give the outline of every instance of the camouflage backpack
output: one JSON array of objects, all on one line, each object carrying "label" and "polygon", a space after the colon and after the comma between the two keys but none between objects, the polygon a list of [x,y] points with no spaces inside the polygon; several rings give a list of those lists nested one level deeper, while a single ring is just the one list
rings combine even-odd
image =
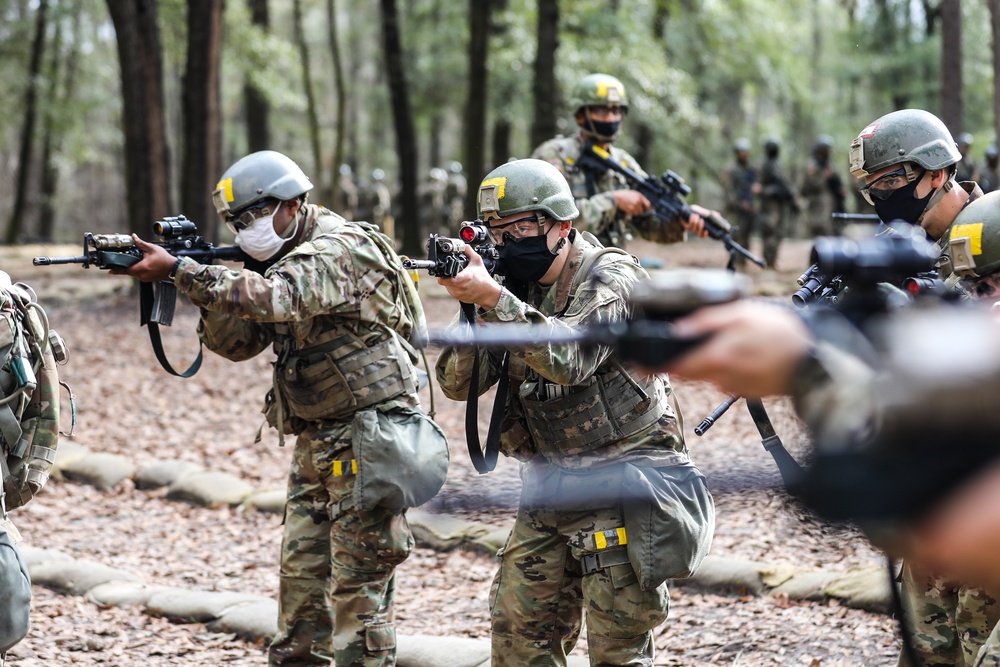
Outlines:
[{"label": "camouflage backpack", "polygon": [[55,458],[59,432],[60,383],[56,364],[65,362],[68,353],[60,335],[49,328],[46,314],[39,304],[32,289],[23,283],[11,284],[9,276],[0,270],[0,448],[0,467],[4,483],[0,495],[0,510],[4,511],[24,505],[44,486]]}]

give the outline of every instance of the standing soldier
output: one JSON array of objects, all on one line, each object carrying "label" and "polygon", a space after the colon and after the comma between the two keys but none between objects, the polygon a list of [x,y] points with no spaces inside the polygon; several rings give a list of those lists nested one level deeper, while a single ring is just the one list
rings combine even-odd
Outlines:
[{"label": "standing soldier", "polygon": [[338,209],[336,212],[347,220],[353,220],[357,216],[359,208],[358,193],[358,188],[354,181],[352,168],[345,163],[340,165],[338,172],[338,177],[339,199],[337,203]]},{"label": "standing soldier", "polygon": [[448,234],[449,226],[449,219],[446,204],[447,172],[439,167],[434,167],[428,171],[427,181],[418,187],[418,202],[422,226],[434,233]]},{"label": "standing soldier", "polygon": [[974,141],[973,135],[967,132],[962,132],[957,138],[956,142],[961,159],[957,166],[956,180],[959,182],[978,181],[978,169],[974,159],[970,152],[971,146]]},{"label": "standing soldier", "polygon": [[[578,639],[585,616],[591,665],[653,665],[653,629],[667,619],[669,600],[666,578],[688,576],[708,550],[714,528],[714,503],[699,469],[691,462],[675,412],[673,391],[665,377],[633,375],[611,356],[611,347],[527,342],[502,353],[445,347],[436,366],[441,387],[450,398],[463,401],[471,390],[480,396],[506,374],[510,381],[500,447],[505,454],[521,460],[522,495],[514,526],[503,549],[491,596],[492,666],[562,665]],[[479,189],[478,209],[498,247],[514,291],[495,282],[471,247],[465,250],[470,263],[454,278],[438,280],[456,300],[477,306],[484,327],[499,322],[535,323],[541,330],[565,331],[588,323],[620,320],[629,316],[628,298],[634,284],[647,276],[635,257],[615,248],[603,248],[592,235],[572,228],[579,213],[567,181],[549,163],[527,158],[502,165],[486,176]],[[662,505],[637,490],[647,489],[676,502]],[[474,364],[480,364],[479,385],[470,388]]]},{"label": "standing soldier", "polygon": [[664,225],[651,215],[651,203],[644,195],[630,187],[623,176],[611,170],[602,173],[581,169],[577,164],[578,157],[589,145],[596,145],[608,151],[612,159],[646,178],[646,174],[630,154],[611,143],[619,136],[622,122],[629,109],[625,88],[621,81],[607,74],[591,74],[580,80],[573,89],[571,105],[579,132],[570,137],[559,136],[543,143],[534,150],[531,157],[544,160],[555,166],[569,182],[580,215],[576,222],[578,229],[591,232],[606,246],[624,247],[634,231],[647,240],[663,243],[683,241],[687,221]]},{"label": "standing soldier", "polygon": [[391,219],[391,195],[385,183],[385,173],[381,168],[374,168],[369,179],[359,194],[359,204],[363,212],[362,219],[370,221],[389,237],[393,238]]},{"label": "standing soldier", "polygon": [[[246,360],[272,346],[276,353],[273,388],[264,401],[267,421],[282,434],[297,434],[289,476],[281,557],[278,628],[269,650],[269,666],[340,665],[387,667],[396,663],[394,618],[395,568],[409,556],[414,543],[403,509],[383,501],[373,502],[364,489],[398,473],[371,466],[364,453],[416,438],[433,448],[440,431],[419,409],[413,350],[407,341],[424,328],[423,312],[415,288],[388,240],[369,224],[350,222],[322,207],[305,203],[312,184],[292,159],[273,151],[260,151],[240,159],[225,172],[212,196],[218,213],[237,232],[236,243],[258,263],[262,273],[173,257],[163,247],[135,240],[144,255],[126,274],[148,282],[168,280],[202,307],[198,335],[208,348],[233,361]],[[355,474],[364,476],[365,486],[355,485]],[[421,433],[408,432],[409,426],[420,427]]]},{"label": "standing soldier", "polygon": [[810,161],[804,171],[799,191],[805,202],[807,221],[807,231],[810,237],[829,236],[840,232],[840,226],[834,224],[832,213],[843,213],[846,194],[843,182],[838,173],[830,163],[830,154],[833,143],[832,138],[823,134],[816,141]]},{"label": "standing soldier", "polygon": [[789,234],[792,223],[792,216],[798,213],[800,209],[795,193],[790,184],[779,161],[781,144],[779,139],[772,137],[765,141],[765,158],[758,170],[755,192],[758,196],[759,216],[763,246],[763,256],[768,269],[775,269],[780,242]]},{"label": "standing soldier", "polygon": [[[754,204],[753,184],[756,180],[756,170],[751,164],[749,159],[751,146],[748,139],[740,137],[733,144],[734,162],[722,173],[722,180],[725,196],[725,208],[728,220],[736,225],[733,234],[734,240],[742,246],[749,249],[752,234],[757,226],[757,219]],[[743,267],[747,260],[741,255],[735,255],[736,266]]]},{"label": "standing soldier", "polygon": [[466,219],[464,215],[465,200],[467,193],[467,180],[463,172],[463,168],[460,162],[453,161],[449,164],[446,188],[446,203],[448,214],[448,229],[456,229],[461,222]]},{"label": "standing soldier", "polygon": [[985,193],[1000,189],[1000,172],[998,172],[998,157],[1000,154],[996,143],[992,143],[985,151],[984,162],[977,181],[981,188]]}]

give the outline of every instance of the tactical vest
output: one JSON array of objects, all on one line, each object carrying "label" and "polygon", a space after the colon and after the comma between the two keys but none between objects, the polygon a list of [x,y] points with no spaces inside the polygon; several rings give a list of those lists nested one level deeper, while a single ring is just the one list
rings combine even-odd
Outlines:
[{"label": "tactical vest", "polygon": [[[309,422],[351,419],[356,411],[417,391],[417,377],[413,362],[417,354],[399,331],[381,323],[372,326],[375,331],[362,329],[359,322],[335,316],[315,318],[320,329],[312,331],[308,346],[300,347],[288,324],[274,324],[276,360],[273,391],[267,397],[264,410],[269,424],[283,433],[301,433]],[[396,286],[397,329],[404,330],[410,327],[411,336],[425,326],[421,315],[415,315],[413,301],[416,297],[387,238],[380,234],[373,226],[361,223],[348,223],[361,227],[386,258],[387,265],[397,268],[388,274]],[[335,234],[338,222],[327,223],[322,216],[316,221],[320,229],[314,240]]]},{"label": "tactical vest", "polygon": [[[568,386],[551,383],[528,369],[526,382],[521,385],[518,397],[526,424],[537,451],[550,461],[557,464],[587,452],[591,452],[638,433],[657,422],[665,409],[656,398],[655,379],[634,379],[618,362],[608,361],[584,383]],[[633,258],[628,253],[616,248],[605,248],[598,246],[584,252],[570,290],[572,295],[601,258],[609,254],[620,254]],[[583,231],[584,237],[596,244],[596,238]]]},{"label": "tactical vest", "polygon": [[60,336],[49,328],[47,318],[30,287],[21,283],[11,285],[7,274],[2,274],[0,289],[0,442],[3,452],[0,462],[3,478],[2,510],[23,506],[45,485],[55,458],[59,432],[60,385],[56,363],[66,361],[66,348]]}]

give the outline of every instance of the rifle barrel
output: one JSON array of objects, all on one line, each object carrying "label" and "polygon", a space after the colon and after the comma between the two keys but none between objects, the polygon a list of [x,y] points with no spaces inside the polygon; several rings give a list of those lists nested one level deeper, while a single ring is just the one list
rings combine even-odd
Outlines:
[{"label": "rifle barrel", "polygon": [[62,264],[82,264],[89,263],[93,260],[86,256],[78,256],[74,257],[35,257],[32,261],[34,266],[42,266]]}]

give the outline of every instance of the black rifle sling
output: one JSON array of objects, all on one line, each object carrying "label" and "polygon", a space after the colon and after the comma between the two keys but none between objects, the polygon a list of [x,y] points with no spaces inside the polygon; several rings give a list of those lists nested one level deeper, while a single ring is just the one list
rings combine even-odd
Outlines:
[{"label": "black rifle sling", "polygon": [[[478,424],[478,394],[480,367],[479,349],[476,348],[467,398],[466,418],[465,422],[468,451],[473,465],[481,475],[494,470],[498,459],[502,424],[505,412],[509,383],[509,352],[504,350],[494,403],[492,410],[485,450],[481,447]],[[462,303],[461,307],[470,326],[475,326],[475,305]]]},{"label": "black rifle sling", "polygon": [[762,439],[762,445],[773,457],[786,488],[791,487],[800,480],[803,474],[803,469],[784,447],[776,433],[761,400],[757,399],[746,398],[745,401],[749,412]]},{"label": "black rifle sling", "polygon": [[[200,368],[202,361],[202,344],[199,340],[199,349],[197,357],[185,371],[177,372],[167,360],[160,336],[159,325],[161,321],[168,324],[172,319],[174,303],[161,303],[163,294],[158,297],[154,293],[154,283],[141,282],[140,287],[140,326],[147,326],[150,340],[154,353],[162,368],[172,375],[184,378],[192,377]],[[173,284],[160,283],[156,286],[176,299],[176,289]],[[169,310],[169,316],[164,318],[154,313],[154,305],[157,312],[162,308]],[[165,286],[170,289],[164,290]]]}]

